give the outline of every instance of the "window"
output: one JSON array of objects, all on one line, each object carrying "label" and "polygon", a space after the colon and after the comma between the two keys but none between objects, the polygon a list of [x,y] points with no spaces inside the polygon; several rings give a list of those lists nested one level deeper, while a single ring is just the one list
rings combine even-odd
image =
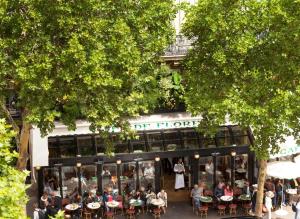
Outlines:
[{"label": "window", "polygon": [[48,146],[49,154],[49,158],[58,158],[60,157],[59,144],[57,143],[57,139],[55,138],[48,138]]},{"label": "window", "polygon": [[212,138],[208,136],[207,137],[203,137],[202,139],[204,148],[214,148],[216,147],[216,143],[215,138]]},{"label": "window", "polygon": [[128,142],[127,140],[122,140],[119,135],[111,135],[111,139],[113,143],[115,151],[115,153],[129,153]]},{"label": "window", "polygon": [[150,190],[154,191],[155,187],[155,183],[154,178],[155,180],[155,174],[154,161],[143,161],[139,163],[140,174],[139,172],[140,184],[142,188],[143,186],[146,190],[146,191]]},{"label": "window", "polygon": [[154,133],[149,133],[147,134],[149,146],[149,150],[152,151],[163,151],[163,141],[161,132],[152,132]]},{"label": "window", "polygon": [[241,127],[237,126],[233,126],[232,129],[233,134],[234,138],[235,144],[239,146],[246,145],[250,145],[249,137],[246,129],[241,129]]},{"label": "window", "polygon": [[147,151],[146,148],[145,135],[142,133],[138,133],[136,137],[136,139],[134,139],[130,140],[132,147],[133,152],[135,153],[139,152],[143,152]]},{"label": "window", "polygon": [[209,190],[213,190],[213,173],[214,169],[213,160],[211,156],[209,157],[200,157],[199,162],[199,182],[203,182]]},{"label": "window", "polygon": [[92,136],[78,136],[77,139],[77,144],[79,148],[79,154],[83,156],[88,156],[95,155],[95,149],[92,142]]},{"label": "window", "polygon": [[180,134],[182,134],[178,131],[166,131],[165,133],[164,131],[164,136],[166,148],[167,151],[179,150],[182,149],[181,138]]},{"label": "window", "polygon": [[77,154],[77,148],[74,139],[74,137],[72,136],[68,137],[63,137],[59,138],[59,142],[60,152],[62,158],[67,157],[75,157]]},{"label": "window", "polygon": [[121,174],[120,178],[121,182],[121,189],[125,194],[129,194],[131,191],[136,189],[136,175],[135,162],[131,162],[129,163],[122,163],[121,166]]},{"label": "window", "polygon": [[228,128],[224,126],[225,127],[220,127],[216,135],[217,145],[221,147],[228,146],[232,145],[231,142],[230,134]]},{"label": "window", "polygon": [[84,165],[86,166],[82,166],[81,170],[82,176],[82,190],[83,194],[85,192],[93,191],[94,193],[97,189],[97,183],[96,170],[96,166],[94,165]]},{"label": "window", "polygon": [[199,148],[198,135],[198,134],[195,130],[191,129],[189,130],[181,130],[182,138],[183,138],[184,148],[188,149],[192,149]]},{"label": "window", "polygon": [[117,189],[117,168],[116,164],[104,164],[102,174],[103,189],[109,189],[107,188]]},{"label": "window", "polygon": [[219,183],[217,182],[231,183],[231,156],[229,155],[225,155],[227,156],[217,156],[216,159],[216,182]]},{"label": "window", "polygon": [[57,191],[59,187],[59,175],[58,168],[52,167],[54,168],[45,168],[43,169],[44,181],[44,191],[48,192],[49,195],[52,191]]},{"label": "window", "polygon": [[97,152],[97,154],[105,153],[105,146],[104,139],[99,136],[97,136],[95,137],[95,141]]},{"label": "window", "polygon": [[78,191],[78,176],[77,167],[71,166],[63,166],[62,169],[62,175],[63,195],[64,199],[66,196],[73,197]]}]

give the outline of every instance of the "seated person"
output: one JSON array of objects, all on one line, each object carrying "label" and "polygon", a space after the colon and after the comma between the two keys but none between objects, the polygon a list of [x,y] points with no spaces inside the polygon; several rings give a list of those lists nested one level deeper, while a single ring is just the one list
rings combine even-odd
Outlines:
[{"label": "seated person", "polygon": [[51,204],[51,198],[49,197],[47,192],[44,192],[42,196],[41,195],[40,203],[41,211],[42,209],[45,213],[46,211],[46,209],[49,204],[50,202]]},{"label": "seated person", "polygon": [[105,176],[110,177],[111,175],[111,174],[107,167],[105,166],[103,167],[102,176]]},{"label": "seated person", "polygon": [[233,191],[232,187],[228,184],[227,184],[224,189],[224,194],[225,196],[229,196],[233,197]]},{"label": "seated person", "polygon": [[86,207],[87,205],[88,204],[94,202],[94,198],[92,192],[88,192],[87,198],[86,196],[84,203]]},{"label": "seated person", "polygon": [[244,186],[242,190],[243,194],[249,195],[250,197],[251,193],[250,189],[250,185],[249,181],[245,181],[245,182]]},{"label": "seated person", "polygon": [[217,199],[219,202],[220,198],[220,197],[224,196],[224,183],[220,182],[219,182],[217,186],[215,187],[214,191],[214,195]]},{"label": "seated person", "polygon": [[203,194],[203,190],[201,190],[197,184],[195,184],[193,189],[191,191],[190,197],[191,197],[195,207],[197,210],[201,205],[200,198]]},{"label": "seated person", "polygon": [[166,194],[165,190],[162,189],[157,195],[157,198],[159,198],[163,200],[165,204],[162,206],[160,206],[162,209],[164,213],[166,213],[167,203],[167,192]]}]

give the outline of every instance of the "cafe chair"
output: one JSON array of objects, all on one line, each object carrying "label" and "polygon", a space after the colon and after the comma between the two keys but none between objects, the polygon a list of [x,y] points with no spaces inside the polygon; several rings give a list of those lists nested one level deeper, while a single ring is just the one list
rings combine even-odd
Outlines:
[{"label": "cafe chair", "polygon": [[125,218],[130,219],[135,219],[135,210],[133,209],[129,209],[131,208],[127,209],[126,213],[127,217]]},{"label": "cafe chair", "polygon": [[237,213],[237,204],[230,204],[229,207],[229,214],[232,215],[236,215]]},{"label": "cafe chair", "polygon": [[249,215],[249,212],[251,208],[251,203],[246,203],[248,204],[244,204],[243,207],[246,215]]},{"label": "cafe chair", "polygon": [[64,219],[71,219],[71,215],[67,214],[65,214],[64,217]]},{"label": "cafe chair", "polygon": [[200,217],[202,218],[204,215],[207,219],[208,211],[208,206],[201,206],[199,209]]},{"label": "cafe chair", "polygon": [[218,215],[221,215],[219,216],[224,215],[225,215],[225,211],[226,207],[225,205],[218,205],[217,207],[218,211]]},{"label": "cafe chair", "polygon": [[83,212],[83,219],[92,219],[92,216],[90,212]]},{"label": "cafe chair", "polygon": [[106,212],[105,213],[105,218],[108,219],[114,219],[114,212],[112,211],[108,211]]},{"label": "cafe chair", "polygon": [[161,214],[161,209],[159,208],[155,208],[153,211],[153,215],[155,219],[159,219]]},{"label": "cafe chair", "polygon": [[116,199],[117,202],[118,200],[119,204],[117,208],[116,209],[116,213],[119,209],[120,210],[122,215],[124,215],[124,211],[123,198],[121,195],[118,195]]}]

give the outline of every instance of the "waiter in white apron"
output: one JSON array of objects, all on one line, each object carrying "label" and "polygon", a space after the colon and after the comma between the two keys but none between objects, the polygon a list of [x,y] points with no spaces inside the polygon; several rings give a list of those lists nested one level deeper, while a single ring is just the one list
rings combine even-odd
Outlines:
[{"label": "waiter in white apron", "polygon": [[184,180],[184,176],[185,170],[184,165],[181,158],[179,159],[177,164],[175,164],[174,168],[175,176],[176,174],[175,183],[175,191],[177,190],[185,187]]}]

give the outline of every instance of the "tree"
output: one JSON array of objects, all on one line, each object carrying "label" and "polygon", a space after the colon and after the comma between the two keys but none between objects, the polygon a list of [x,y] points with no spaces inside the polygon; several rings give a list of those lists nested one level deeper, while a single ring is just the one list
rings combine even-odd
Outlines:
[{"label": "tree", "polygon": [[[35,124],[45,134],[53,129],[55,120],[60,120],[71,129],[75,129],[75,119],[84,118],[91,122],[91,130],[105,133],[112,125],[126,130],[128,126],[126,118],[136,116],[152,107],[159,94],[156,77],[159,73],[160,57],[163,51],[173,39],[173,30],[171,22],[174,18],[176,10],[172,0],[151,0],[134,1],[130,0],[118,1],[105,0],[101,1],[95,0],[69,1],[55,0],[46,2],[41,0],[34,1],[26,0],[11,1],[3,0],[0,5],[0,100],[2,112],[13,126],[17,134],[16,139],[19,150],[18,168],[24,170],[28,156],[27,151],[30,127]],[[16,122],[5,103],[12,93],[16,97],[15,106],[21,113],[21,120]]]},{"label": "tree", "polygon": [[22,172],[14,168],[14,163],[17,156],[17,152],[12,151],[11,141],[15,133],[11,131],[10,127],[5,124],[5,119],[0,119],[0,218],[26,218],[25,212],[23,207],[27,200],[26,191],[26,186],[24,183],[27,174],[26,172]]},{"label": "tree", "polygon": [[218,125],[224,123],[228,119],[233,123],[246,127],[251,126],[256,141],[252,147],[260,164],[258,184],[256,215],[261,216],[263,199],[263,189],[266,173],[266,163],[270,154],[278,151],[278,143],[283,142],[286,135],[299,136],[300,102],[300,88],[299,84],[300,68],[300,2],[293,0],[238,0],[234,1],[228,0],[204,0],[189,9],[183,31],[188,38],[193,40],[193,47],[187,55],[185,64],[186,70],[184,77],[186,84],[186,103],[190,112],[195,115],[204,116],[199,128],[211,130]]}]

